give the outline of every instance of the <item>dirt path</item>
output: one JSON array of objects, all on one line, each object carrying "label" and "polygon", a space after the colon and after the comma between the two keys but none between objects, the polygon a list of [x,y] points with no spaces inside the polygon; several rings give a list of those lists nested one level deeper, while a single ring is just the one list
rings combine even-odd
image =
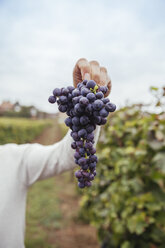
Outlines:
[{"label": "dirt path", "polygon": [[[62,248],[99,248],[95,228],[91,227],[90,225],[79,223],[76,219],[79,209],[80,196],[77,195],[75,189],[75,183],[70,180],[71,176],[71,172],[68,172],[56,177],[55,176],[55,181],[58,186],[59,190],[58,194],[60,201],[60,206],[63,218],[61,224],[62,228],[57,230],[48,230],[48,239],[51,244],[55,244],[55,247]],[[37,142],[46,145],[53,144],[61,139],[61,131],[57,122],[51,127],[45,130],[42,135],[32,142]]]}]

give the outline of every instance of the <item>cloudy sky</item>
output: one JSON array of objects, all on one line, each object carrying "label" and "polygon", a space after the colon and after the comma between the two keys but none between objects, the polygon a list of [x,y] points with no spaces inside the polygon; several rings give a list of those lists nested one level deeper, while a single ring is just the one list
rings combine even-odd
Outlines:
[{"label": "cloudy sky", "polygon": [[20,101],[21,104],[33,104],[42,109],[53,113],[55,107],[46,102],[54,87],[65,87],[72,83],[72,72],[74,64],[79,58],[84,57],[90,60],[97,60],[101,65],[106,66],[112,80],[113,86],[111,96],[111,100],[121,107],[127,101],[131,103],[141,101],[146,102],[150,101],[149,86],[165,86],[165,0],[140,0],[136,1],[128,0],[82,0],[58,0],[0,0],[0,102],[3,100]]}]

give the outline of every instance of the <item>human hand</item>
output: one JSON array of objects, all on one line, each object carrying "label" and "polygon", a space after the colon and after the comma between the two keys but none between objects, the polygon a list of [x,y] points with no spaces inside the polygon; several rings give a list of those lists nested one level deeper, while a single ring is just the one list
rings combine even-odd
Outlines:
[{"label": "human hand", "polygon": [[110,78],[107,73],[107,69],[105,67],[101,67],[97,61],[92,61],[88,62],[85,58],[80,58],[76,63],[73,72],[73,78],[74,86],[76,87],[78,83],[85,79],[88,80],[93,80],[100,86],[106,86],[108,87],[108,91],[105,95],[105,97],[109,95],[111,91],[111,82]]}]

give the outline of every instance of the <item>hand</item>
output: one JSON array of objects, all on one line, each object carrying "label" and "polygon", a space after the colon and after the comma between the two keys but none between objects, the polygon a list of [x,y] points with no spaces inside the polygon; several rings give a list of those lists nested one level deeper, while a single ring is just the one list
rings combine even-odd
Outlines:
[{"label": "hand", "polygon": [[92,61],[88,62],[85,58],[82,58],[78,60],[74,68],[73,73],[73,78],[74,86],[76,87],[78,83],[85,79],[90,80],[94,80],[98,85],[103,86],[107,86],[108,88],[108,92],[104,95],[107,96],[108,96],[111,91],[111,82],[110,78],[107,73],[107,69],[104,67],[100,67],[99,63],[96,61]]}]

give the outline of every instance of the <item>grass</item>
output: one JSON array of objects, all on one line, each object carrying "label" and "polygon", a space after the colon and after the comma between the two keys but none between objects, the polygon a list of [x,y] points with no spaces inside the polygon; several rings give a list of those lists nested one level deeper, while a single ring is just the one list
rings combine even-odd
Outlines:
[{"label": "grass", "polygon": [[61,228],[61,221],[62,215],[60,209],[60,203],[57,195],[58,189],[58,185],[55,185],[55,178],[44,180],[36,183],[31,187],[28,193],[27,203],[26,222],[26,237],[25,242],[26,248],[56,248],[55,245],[48,244],[49,234],[49,230],[57,229]]}]

